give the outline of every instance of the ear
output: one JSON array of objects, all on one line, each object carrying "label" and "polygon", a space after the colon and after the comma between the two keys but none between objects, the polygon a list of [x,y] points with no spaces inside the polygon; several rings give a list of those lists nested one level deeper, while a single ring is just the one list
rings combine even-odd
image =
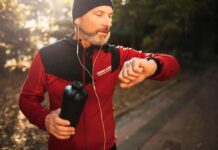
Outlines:
[{"label": "ear", "polygon": [[80,22],[79,18],[78,18],[74,21],[74,22],[77,26]]}]

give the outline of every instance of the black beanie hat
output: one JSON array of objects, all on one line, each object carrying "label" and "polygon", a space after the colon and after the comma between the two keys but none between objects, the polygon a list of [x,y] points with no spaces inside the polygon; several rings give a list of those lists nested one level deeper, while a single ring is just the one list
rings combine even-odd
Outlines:
[{"label": "black beanie hat", "polygon": [[74,20],[79,17],[83,15],[92,9],[98,6],[104,5],[111,6],[113,8],[112,0],[74,0],[72,13],[73,19]]}]

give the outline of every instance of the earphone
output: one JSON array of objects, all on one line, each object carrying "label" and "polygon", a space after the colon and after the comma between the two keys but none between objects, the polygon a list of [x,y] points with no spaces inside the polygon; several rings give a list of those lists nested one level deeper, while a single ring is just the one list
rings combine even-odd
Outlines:
[{"label": "earphone", "polygon": [[[78,27],[79,21],[79,19],[77,18],[74,22]],[[79,30],[79,28],[77,29]],[[79,32],[80,31],[78,31],[78,32]]]},{"label": "earphone", "polygon": [[92,80],[92,84],[94,92],[98,102],[98,105],[100,113],[102,128],[104,137],[104,141],[103,150],[105,150],[106,142],[106,135],[105,128],[103,120],[103,116],[100,100],[98,94],[96,90],[96,87],[94,79],[94,67],[97,59],[102,49],[102,44],[99,51],[97,54],[95,60],[94,58],[92,69],[93,67],[92,72],[92,73],[83,65],[80,59],[79,54],[79,26],[78,28],[79,20],[77,19],[76,18],[75,22],[77,30],[77,43],[76,52],[78,60],[82,68],[88,73]]}]

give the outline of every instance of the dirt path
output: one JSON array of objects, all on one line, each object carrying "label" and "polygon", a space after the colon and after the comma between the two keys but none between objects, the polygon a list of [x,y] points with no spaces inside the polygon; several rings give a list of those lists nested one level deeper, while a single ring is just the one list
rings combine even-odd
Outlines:
[{"label": "dirt path", "polygon": [[167,149],[172,150],[218,150],[218,119],[217,121],[218,115],[218,98],[217,100],[218,94],[218,70],[217,66],[210,69],[201,76],[197,83],[193,86],[197,91],[192,90],[192,95],[188,97],[181,97],[182,100],[188,99],[189,101],[188,105],[171,118],[151,140],[144,144],[144,146],[140,149],[145,150],[163,150]]},{"label": "dirt path", "polygon": [[211,65],[211,66],[203,70],[198,74],[194,74],[187,79],[168,89],[164,90],[153,98],[137,107],[137,108],[126,114],[118,120],[118,146],[120,149],[131,150],[204,150],[213,150],[218,149],[217,145],[218,141],[217,131],[218,127],[218,110],[217,112],[218,104],[217,99],[218,95],[217,91],[218,87],[218,69],[216,65]]}]

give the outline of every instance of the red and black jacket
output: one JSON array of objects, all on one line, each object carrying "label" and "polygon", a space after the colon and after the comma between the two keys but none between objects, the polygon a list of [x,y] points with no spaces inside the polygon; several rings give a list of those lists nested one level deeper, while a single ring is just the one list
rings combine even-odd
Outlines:
[{"label": "red and black jacket", "polygon": [[[100,150],[103,146],[104,140],[98,103],[92,85],[92,79],[81,66],[77,58],[76,49],[77,41],[73,40],[72,36],[68,36],[51,45],[42,48],[36,55],[33,61],[27,78],[23,86],[20,96],[19,102],[20,108],[29,121],[45,131],[45,125],[44,123],[46,115],[51,111],[61,107],[64,87],[74,81],[81,81],[85,84],[85,88],[88,92],[88,97],[83,111],[76,129],[76,134],[67,140],[59,140],[50,134],[48,148],[51,149],[69,149],[82,150],[86,149],[91,150]],[[106,149],[110,149],[116,142],[115,133],[114,111],[112,103],[112,98],[116,83],[118,82],[118,75],[125,61],[135,57],[142,58],[154,58],[158,64],[158,68],[154,76],[148,79],[157,80],[164,80],[169,79],[176,75],[179,70],[179,66],[177,60],[171,56],[163,54],[144,53],[130,48],[117,47],[107,44],[105,44],[99,54],[95,64],[94,69],[92,66],[100,47],[96,46],[92,46],[84,50],[80,44],[79,56],[83,63],[90,72],[94,72],[93,76],[95,81],[96,89],[100,100],[106,132]],[[50,106],[49,110],[40,105],[44,99],[44,94],[47,92],[49,96]]]}]

